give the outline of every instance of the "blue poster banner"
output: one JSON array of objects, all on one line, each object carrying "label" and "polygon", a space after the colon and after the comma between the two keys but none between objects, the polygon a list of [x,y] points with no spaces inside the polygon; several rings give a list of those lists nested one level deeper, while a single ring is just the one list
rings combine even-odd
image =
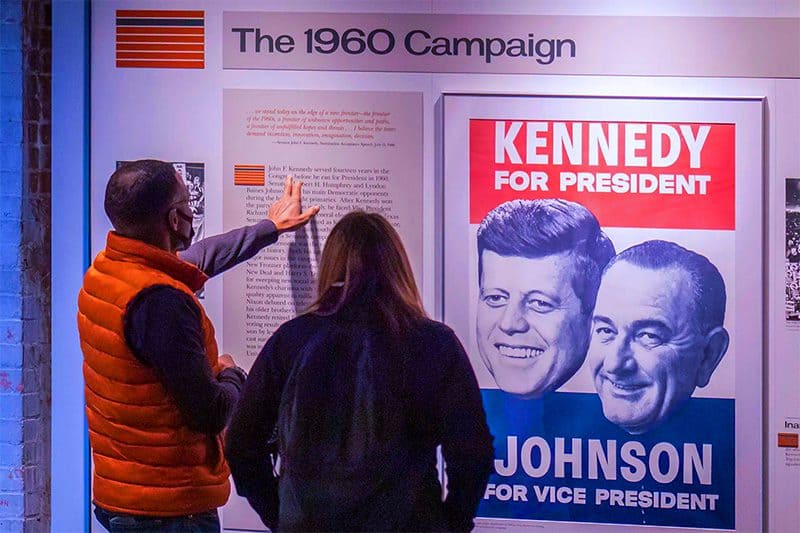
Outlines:
[{"label": "blue poster banner", "polygon": [[656,429],[640,435],[632,435],[604,418],[600,399],[597,394],[553,392],[538,399],[525,399],[494,389],[483,389],[482,394],[495,445],[495,467],[479,509],[479,517],[577,522],[660,525],[722,529],[735,529],[735,502],[734,399],[691,398],[665,423]]}]

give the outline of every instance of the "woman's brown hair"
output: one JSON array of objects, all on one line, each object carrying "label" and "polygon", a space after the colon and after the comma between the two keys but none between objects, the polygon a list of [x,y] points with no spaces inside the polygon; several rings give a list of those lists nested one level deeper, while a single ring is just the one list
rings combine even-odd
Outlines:
[{"label": "woman's brown hair", "polygon": [[360,210],[348,213],[333,228],[325,244],[320,262],[318,278],[318,298],[308,311],[322,315],[332,315],[345,311],[374,317],[392,332],[399,332],[415,320],[426,316],[408,258],[399,235],[384,217],[376,213],[368,213]]}]

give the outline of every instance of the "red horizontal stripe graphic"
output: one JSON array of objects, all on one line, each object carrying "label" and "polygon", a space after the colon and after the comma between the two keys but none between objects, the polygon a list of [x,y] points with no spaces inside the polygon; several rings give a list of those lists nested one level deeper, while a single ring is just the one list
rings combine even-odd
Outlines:
[{"label": "red horizontal stripe graphic", "polygon": [[124,34],[160,34],[162,35],[179,34],[204,35],[204,27],[158,27],[138,26],[136,27],[117,27],[117,36]]},{"label": "red horizontal stripe graphic", "polygon": [[117,43],[117,51],[160,51],[164,52],[175,51],[193,51],[204,52],[204,44],[161,43]]},{"label": "red horizontal stripe graphic", "polygon": [[116,10],[116,17],[121,18],[204,18],[204,11],[186,11],[164,10]]},{"label": "red horizontal stripe graphic", "polygon": [[778,447],[790,447],[797,448],[800,443],[800,435],[793,433],[778,433]]},{"label": "red horizontal stripe graphic", "polygon": [[204,53],[188,52],[117,52],[117,59],[168,59],[191,60],[204,60]]},{"label": "red horizontal stripe graphic", "polygon": [[234,164],[234,185],[245,186],[265,186],[265,165]]},{"label": "red horizontal stripe graphic", "polygon": [[204,36],[174,35],[117,35],[117,43],[148,42],[165,43],[169,42],[182,43],[204,43]]},{"label": "red horizontal stripe graphic", "polygon": [[121,68],[187,68],[204,69],[204,61],[168,61],[146,60],[118,60],[116,62],[116,67]]}]

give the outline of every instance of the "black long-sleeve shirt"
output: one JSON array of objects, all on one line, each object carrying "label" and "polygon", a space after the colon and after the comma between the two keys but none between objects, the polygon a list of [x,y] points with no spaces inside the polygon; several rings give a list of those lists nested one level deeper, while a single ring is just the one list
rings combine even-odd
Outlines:
[{"label": "black long-sleeve shirt", "polygon": [[[126,341],[136,357],[145,364],[152,367],[177,405],[189,429],[209,434],[219,433],[225,426],[237,401],[245,379],[244,372],[236,368],[224,369],[215,377],[207,360],[203,337],[200,309],[189,295],[169,286],[157,285],[142,291],[129,303],[125,317],[124,330]],[[253,257],[259,251],[277,240],[278,234],[274,224],[268,220],[257,224],[241,228],[202,240],[180,254],[181,259],[196,265],[211,277]]]},{"label": "black long-sleeve shirt", "polygon": [[[469,531],[492,466],[493,455],[492,438],[488,428],[477,382],[464,349],[451,329],[438,322],[423,320],[401,342],[397,352],[408,354],[404,396],[409,401],[397,415],[414,421],[404,440],[414,452],[407,466],[409,471],[397,472],[398,480],[418,479],[420,483],[410,488],[408,502],[414,502],[414,512],[408,525],[411,529],[426,530],[444,527],[449,530]],[[226,435],[226,454],[239,495],[245,496],[267,526],[274,527],[279,521],[277,484],[268,450],[287,376],[309,338],[322,328],[327,328],[333,317],[302,315],[283,325],[267,342],[253,367]],[[442,501],[436,466],[436,447],[442,447],[448,481],[446,499]],[[353,334],[356,338],[363,333],[357,324],[352,324]]]}]

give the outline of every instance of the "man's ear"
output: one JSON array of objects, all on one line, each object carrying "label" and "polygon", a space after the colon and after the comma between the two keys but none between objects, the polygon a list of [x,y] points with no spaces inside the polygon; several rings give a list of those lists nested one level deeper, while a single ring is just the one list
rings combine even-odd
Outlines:
[{"label": "man's ear", "polygon": [[167,213],[167,223],[169,228],[174,231],[177,231],[179,222],[177,212],[177,208],[172,207]]},{"label": "man's ear", "polygon": [[713,373],[721,361],[729,346],[730,338],[727,331],[724,327],[720,326],[713,329],[705,335],[705,343],[700,364],[697,375],[697,387],[705,387],[709,382]]}]

